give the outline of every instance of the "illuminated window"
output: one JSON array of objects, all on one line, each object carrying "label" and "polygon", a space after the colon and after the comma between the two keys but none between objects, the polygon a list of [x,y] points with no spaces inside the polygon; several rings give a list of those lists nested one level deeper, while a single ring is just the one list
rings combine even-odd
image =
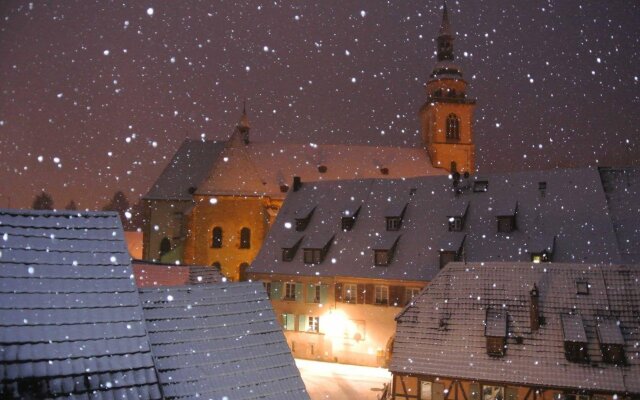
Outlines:
[{"label": "illuminated window", "polygon": [[426,381],[421,381],[420,384],[420,400],[432,400],[432,382]]},{"label": "illuminated window", "polygon": [[249,249],[250,247],[250,243],[251,231],[248,227],[244,227],[241,229],[240,240],[240,248],[243,249]]},{"label": "illuminated window", "polygon": [[357,302],[357,285],[355,284],[345,284],[344,287],[344,302],[349,303],[356,304]]},{"label": "illuminated window", "polygon": [[449,114],[446,121],[446,136],[447,140],[459,140],[460,138],[459,126],[460,124],[459,118],[454,114]]},{"label": "illuminated window", "polygon": [[482,400],[504,400],[504,387],[500,386],[484,385],[482,387]]},{"label": "illuminated window", "polygon": [[318,333],[319,331],[319,317],[308,316],[307,327],[307,332],[311,332]]},{"label": "illuminated window", "polygon": [[389,296],[388,287],[386,286],[377,285],[376,287],[375,285],[375,304],[378,305],[387,305],[388,303]]},{"label": "illuminated window", "polygon": [[223,236],[223,232],[221,227],[218,226],[213,228],[212,233],[212,248],[221,248],[222,246]]},{"label": "illuminated window", "polygon": [[296,298],[296,285],[297,284],[288,282],[286,283],[285,284],[285,288],[284,299],[287,300],[295,300]]}]

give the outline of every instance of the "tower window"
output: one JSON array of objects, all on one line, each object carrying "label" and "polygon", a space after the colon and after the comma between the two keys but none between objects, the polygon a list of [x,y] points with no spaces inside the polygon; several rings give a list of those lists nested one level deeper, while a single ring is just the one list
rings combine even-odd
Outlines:
[{"label": "tower window", "polygon": [[250,247],[250,243],[251,231],[248,227],[244,227],[241,229],[240,242],[240,248],[243,249],[249,249]]},{"label": "tower window", "polygon": [[170,251],[171,251],[171,240],[166,237],[165,237],[161,240],[160,245],[160,255],[162,256]]},{"label": "tower window", "polygon": [[222,238],[223,232],[221,227],[218,226],[213,228],[212,235],[212,248],[221,248],[222,246]]},{"label": "tower window", "polygon": [[446,120],[446,136],[447,140],[459,140],[460,138],[459,126],[460,124],[459,118],[454,114],[449,114]]}]

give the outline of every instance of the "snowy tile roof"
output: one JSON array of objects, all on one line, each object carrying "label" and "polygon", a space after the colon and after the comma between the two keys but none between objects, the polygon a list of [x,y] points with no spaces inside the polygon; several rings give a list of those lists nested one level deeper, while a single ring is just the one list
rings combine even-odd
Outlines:
[{"label": "snowy tile roof", "polygon": [[624,168],[601,168],[600,172],[610,213],[612,218],[622,257],[622,261],[626,263],[640,263],[640,200],[640,167],[626,167]]},{"label": "snowy tile roof", "polygon": [[[399,314],[393,354],[390,369],[393,373],[449,377],[510,384],[625,393],[640,395],[640,352],[637,346],[640,333],[640,286],[640,270],[637,266],[543,263],[449,263],[415,300]],[[488,310],[500,310],[506,314],[505,322],[500,321],[500,332],[507,325],[506,353],[503,357],[488,356],[485,334],[485,320]],[[597,330],[601,337],[615,336],[615,343],[624,343],[626,365],[607,364],[603,359]],[[585,341],[590,363],[576,363],[565,359],[564,339]],[[530,326],[531,290],[535,284],[538,289],[538,309],[543,321],[537,331]],[[575,284],[577,280],[589,281],[589,294],[577,294]],[[448,320],[443,329],[440,321]],[[487,320],[487,331],[493,325]]]},{"label": "snowy tile roof", "polygon": [[142,317],[142,312],[119,217],[114,213],[103,213],[0,210],[0,398],[32,398],[157,399],[161,397]]},{"label": "snowy tile roof", "polygon": [[199,396],[203,398],[256,399],[309,399],[281,329],[275,318],[265,291],[261,283],[235,283],[186,287],[144,289],[140,290],[147,327],[160,379],[166,397],[193,398]]},{"label": "snowy tile roof", "polygon": [[191,200],[194,191],[206,177],[211,167],[217,159],[224,147],[225,142],[194,140],[187,139],[182,144],[144,198],[148,200]]},{"label": "snowy tile roof", "polygon": [[[483,176],[489,183],[487,191],[475,192],[472,183],[457,196],[448,176],[439,176],[386,180],[380,179],[322,182],[304,182],[298,192],[290,191],[258,255],[250,267],[249,272],[313,276],[318,275],[417,280],[431,280],[440,269],[440,249],[449,242],[454,248],[464,237],[463,258],[469,261],[531,261],[531,250],[539,251],[541,239],[546,249],[555,235],[552,260],[560,262],[620,263],[620,255],[598,171],[592,168],[501,173]],[[309,204],[318,205],[305,230],[299,233],[310,239],[319,232],[332,231],[335,236],[323,263],[305,265],[302,252],[298,250],[291,261],[282,261],[282,250],[295,227],[296,211]],[[389,204],[407,204],[404,199],[409,199],[398,234],[402,234],[389,266],[374,266],[374,248],[377,238],[387,234],[386,218]],[[515,204],[517,198],[518,204],[516,231],[498,234],[494,208],[501,203]],[[449,232],[450,210],[458,210],[466,203],[468,207],[461,232]],[[362,206],[352,229],[343,231],[341,223],[344,209],[350,204]],[[547,182],[543,194],[539,188],[539,181]]]},{"label": "snowy tile roof", "polygon": [[147,261],[137,260],[132,260],[132,266],[136,281],[137,287],[164,286],[174,286],[195,284],[210,284],[222,281],[222,276],[219,270],[213,267],[209,266],[181,265],[152,263]]},{"label": "snowy tile roof", "polygon": [[607,318],[605,317],[597,321],[597,336],[599,341],[604,344],[611,344],[624,345],[624,338],[621,332],[620,327],[617,320],[612,318]]},{"label": "snowy tile roof", "polygon": [[210,169],[207,179],[198,187],[197,194],[206,195],[267,195],[279,198],[284,198],[283,186],[290,186],[294,176],[299,176],[305,181],[326,181],[359,178],[396,178],[446,174],[445,170],[432,167],[426,150],[419,148],[302,144],[274,144],[252,143],[245,146],[237,146],[227,145]]}]

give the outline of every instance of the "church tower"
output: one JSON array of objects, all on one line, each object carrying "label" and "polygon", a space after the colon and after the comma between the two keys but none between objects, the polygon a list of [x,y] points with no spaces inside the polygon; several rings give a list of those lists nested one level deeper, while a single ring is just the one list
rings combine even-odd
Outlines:
[{"label": "church tower", "polygon": [[472,174],[475,172],[475,149],[472,124],[475,99],[467,98],[466,93],[467,83],[463,78],[461,69],[454,61],[453,43],[454,37],[451,30],[446,3],[443,8],[443,17],[437,40],[437,62],[426,85],[427,99],[419,111],[423,142],[426,146],[433,165],[451,172],[468,172]]}]

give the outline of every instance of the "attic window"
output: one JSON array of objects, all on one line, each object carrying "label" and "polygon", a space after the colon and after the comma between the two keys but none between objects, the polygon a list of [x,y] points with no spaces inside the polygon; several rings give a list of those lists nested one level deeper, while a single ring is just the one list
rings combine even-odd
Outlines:
[{"label": "attic window", "polygon": [[589,358],[587,350],[587,340],[583,322],[581,316],[577,314],[562,314],[561,319],[564,342],[565,357],[569,361],[579,363],[584,363],[589,362]]},{"label": "attic window", "polygon": [[310,237],[306,244],[305,244],[303,257],[305,264],[319,264],[323,262],[328,252],[334,237],[333,235],[329,236],[326,234],[320,234],[313,237]]},{"label": "attic window", "polygon": [[304,236],[293,240],[288,243],[287,242],[283,248],[282,246],[282,261],[289,262],[293,260],[302,240]]},{"label": "attic window", "polygon": [[612,318],[603,318],[598,321],[597,328],[597,333],[603,362],[610,364],[625,364],[626,360],[624,350],[624,339],[622,335],[620,327],[617,320]]},{"label": "attic window", "polygon": [[551,262],[553,257],[555,245],[555,235],[550,237],[541,237],[534,239],[530,245],[529,251],[531,256],[531,261],[534,263]]},{"label": "attic window", "polygon": [[486,346],[487,354],[493,357],[501,357],[505,355],[506,349],[507,325],[508,322],[506,310],[502,309],[497,309],[499,310],[489,308],[486,312],[485,327]]},{"label": "attic window", "polygon": [[316,208],[314,204],[313,206],[309,206],[299,210],[296,213],[295,219],[296,225],[296,231],[304,231],[307,227],[309,223]]},{"label": "attic window", "polygon": [[395,253],[396,248],[401,235],[395,235],[391,236],[384,236],[374,247],[374,265],[379,266],[388,266],[391,262]]},{"label": "attic window", "polygon": [[397,203],[389,206],[386,211],[385,215],[386,223],[386,231],[397,231],[401,228],[404,216],[408,203]]},{"label": "attic window", "polygon": [[469,203],[466,202],[458,206],[457,209],[454,208],[451,213],[447,216],[448,228],[449,231],[457,232],[462,231],[465,223]]},{"label": "attic window", "polygon": [[479,181],[475,181],[473,185],[473,192],[487,192],[488,190],[488,181],[486,180],[477,180]]},{"label": "attic window", "polygon": [[355,210],[347,208],[342,212],[341,223],[341,229],[344,231],[351,231],[354,225],[361,208],[360,204]]},{"label": "attic window", "polygon": [[321,173],[326,173],[327,171],[327,166],[323,165],[319,165],[321,166],[318,166],[318,171]]},{"label": "attic window", "polygon": [[589,293],[589,285],[588,281],[584,280],[579,280],[577,281],[576,282],[576,293],[580,295],[588,295]]},{"label": "attic window", "polygon": [[510,233],[517,229],[516,218],[518,209],[518,205],[517,201],[505,206],[499,207],[496,214],[497,224],[497,233]]},{"label": "attic window", "polygon": [[461,234],[451,233],[446,236],[442,241],[439,252],[440,264],[440,269],[444,268],[449,262],[461,261],[463,257],[464,251],[464,243],[467,235]]}]

